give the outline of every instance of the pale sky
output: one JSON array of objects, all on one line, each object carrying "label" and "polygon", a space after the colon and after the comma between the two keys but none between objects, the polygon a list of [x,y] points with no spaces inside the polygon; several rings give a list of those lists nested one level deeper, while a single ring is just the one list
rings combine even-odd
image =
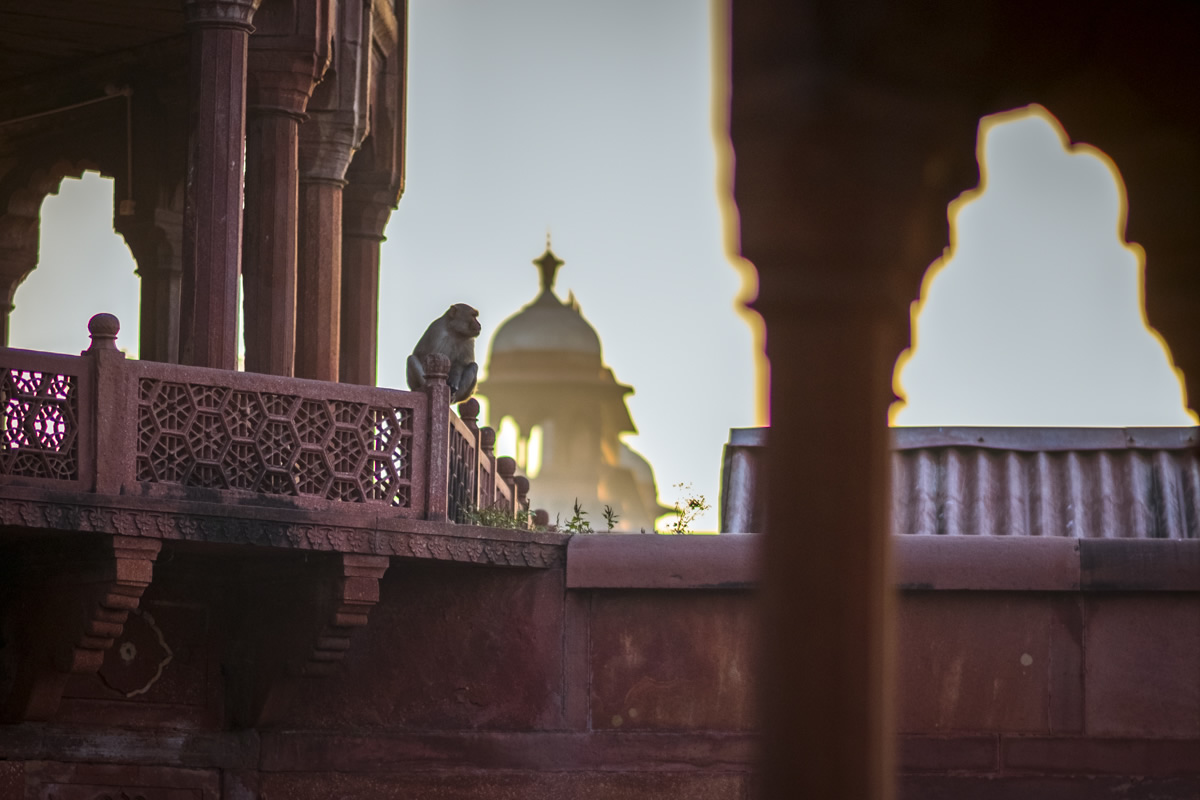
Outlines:
[{"label": "pale sky", "polygon": [[[724,250],[721,199],[729,184],[717,161],[729,141],[714,132],[712,21],[708,5],[690,0],[596,3],[524,0],[505,3],[417,0],[410,7],[407,189],[382,250],[379,384],[404,389],[404,360],[428,323],[454,302],[469,302],[481,311],[480,364],[496,326],[536,295],[539,275],[530,262],[543,250],[547,228],[565,265],[557,277],[560,296],[572,291],[603,342],[605,363],[637,392],[627,400],[639,433],[625,439],[654,465],[662,503],[678,500],[673,484],[689,483],[714,506],[696,528],[715,531],[722,449],[730,428],[756,425],[757,341],[739,308],[747,290]],[[1068,155],[1040,121],[995,128],[988,142],[989,194],[963,206],[954,257],[926,286],[929,314],[919,322],[920,348],[899,376],[913,403],[899,418],[903,424],[1192,424],[1180,405],[1178,385],[1152,335],[1137,329],[1137,252],[1124,247],[1116,232],[1115,185],[1095,155]],[[87,346],[86,320],[99,311],[115,312],[124,323],[119,343],[136,356],[138,284],[128,250],[111,229],[112,182],[90,175],[84,182],[69,180],[43,206],[42,265],[17,292],[11,345],[73,353]],[[1033,200],[1013,202],[1009,190],[1029,192]],[[1072,234],[1060,241],[1039,220]]]}]

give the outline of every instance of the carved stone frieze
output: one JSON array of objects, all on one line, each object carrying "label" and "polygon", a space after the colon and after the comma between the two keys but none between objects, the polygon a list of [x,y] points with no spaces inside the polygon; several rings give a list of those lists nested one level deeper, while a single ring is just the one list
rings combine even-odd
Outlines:
[{"label": "carved stone frieze", "polygon": [[197,514],[9,498],[0,498],[0,524],[7,526],[97,533],[164,540],[246,545],[300,550],[336,552],[464,562],[483,565],[546,568],[562,563],[564,543],[540,540],[547,537],[517,532],[513,535],[531,537],[523,541],[481,537],[474,533],[478,528],[462,528],[464,535],[380,530],[371,516],[364,516],[361,526]]}]

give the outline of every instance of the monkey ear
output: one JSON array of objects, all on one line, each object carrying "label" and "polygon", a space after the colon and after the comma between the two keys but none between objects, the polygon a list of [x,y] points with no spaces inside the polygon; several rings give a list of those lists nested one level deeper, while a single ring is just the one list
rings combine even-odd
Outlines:
[{"label": "monkey ear", "polygon": [[457,314],[457,305],[451,305],[447,313],[448,317],[455,317]]}]

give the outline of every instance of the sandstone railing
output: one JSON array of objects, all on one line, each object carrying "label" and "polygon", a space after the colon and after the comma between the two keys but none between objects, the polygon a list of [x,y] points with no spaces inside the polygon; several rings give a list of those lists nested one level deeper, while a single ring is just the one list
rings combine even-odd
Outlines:
[{"label": "sandstone railing", "polygon": [[445,356],[432,356],[427,367],[428,386],[413,392],[125,359],[115,344],[119,321],[102,313],[88,323],[93,344],[78,357],[0,347],[0,413],[3,419],[0,482],[91,492],[245,504],[257,503],[307,508],[387,507],[398,517],[463,523],[472,508],[528,509],[527,481],[515,474],[515,462],[494,456],[495,432],[477,427],[478,403],[472,399],[458,406],[461,418],[451,410]]}]

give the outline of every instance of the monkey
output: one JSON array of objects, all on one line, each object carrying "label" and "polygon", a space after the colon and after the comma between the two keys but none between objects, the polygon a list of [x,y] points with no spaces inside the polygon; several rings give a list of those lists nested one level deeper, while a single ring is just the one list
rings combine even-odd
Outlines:
[{"label": "monkey", "polygon": [[421,337],[407,361],[406,377],[409,388],[415,391],[425,386],[424,358],[432,353],[441,353],[451,361],[447,382],[450,388],[452,403],[460,403],[471,397],[476,388],[478,371],[474,353],[474,341],[481,331],[477,310],[463,302],[452,305],[441,317],[432,322]]}]

